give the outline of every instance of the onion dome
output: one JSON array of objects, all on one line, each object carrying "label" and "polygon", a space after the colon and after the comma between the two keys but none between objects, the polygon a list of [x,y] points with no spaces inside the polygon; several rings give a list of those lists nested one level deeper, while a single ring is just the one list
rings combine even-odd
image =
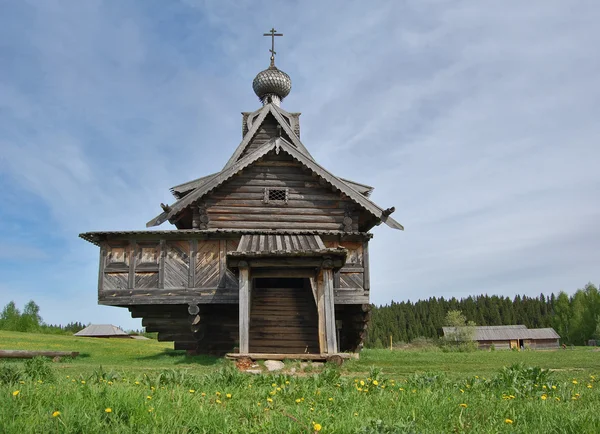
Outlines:
[{"label": "onion dome", "polygon": [[290,93],[292,85],[290,77],[284,72],[278,69],[274,64],[273,57],[271,60],[271,65],[266,69],[258,73],[254,79],[252,84],[254,92],[259,98],[263,104],[272,103],[278,106],[283,99]]}]

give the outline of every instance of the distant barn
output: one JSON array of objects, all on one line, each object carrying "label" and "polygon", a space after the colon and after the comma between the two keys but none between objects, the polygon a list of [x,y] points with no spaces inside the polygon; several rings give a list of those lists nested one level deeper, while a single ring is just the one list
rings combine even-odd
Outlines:
[{"label": "distant barn", "polygon": [[120,328],[116,326],[108,324],[93,324],[74,334],[74,336],[83,337],[110,338],[131,338],[131,336]]},{"label": "distant barn", "polygon": [[[528,329],[525,325],[510,325],[506,326],[475,326],[473,340],[478,342],[478,348],[483,349],[489,349],[493,344],[495,349],[503,349],[522,348],[527,347],[533,349],[554,349],[559,347],[559,341],[560,337],[553,328]],[[456,332],[456,327],[443,327],[443,332],[445,337],[452,337]]]}]

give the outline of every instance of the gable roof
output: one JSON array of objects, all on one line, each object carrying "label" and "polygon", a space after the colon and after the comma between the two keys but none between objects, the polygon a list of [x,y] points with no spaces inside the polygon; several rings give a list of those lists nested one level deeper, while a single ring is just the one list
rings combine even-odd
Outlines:
[{"label": "gable roof", "polygon": [[270,140],[253,152],[227,166],[219,174],[208,180],[192,192],[175,202],[168,211],[162,213],[147,223],[147,227],[156,226],[169,219],[191,204],[216,188],[236,174],[273,150],[277,153],[283,151],[312,171],[363,208],[371,213],[377,218],[392,228],[404,230],[403,226],[390,217],[388,213],[346,183],[329,172],[313,160],[310,155],[306,155],[300,150],[279,136]]},{"label": "gable roof", "polygon": [[[309,159],[314,160],[308,151],[296,135],[289,124],[285,121],[284,116],[287,116],[280,108],[271,103],[268,103],[258,110],[258,116],[252,121],[252,125],[248,132],[236,149],[233,154],[225,165],[223,169],[224,170],[232,166],[237,161],[241,159],[244,151],[250,145],[251,141],[259,130],[265,119],[270,112],[277,122],[282,128],[290,139],[292,144],[302,153],[306,155]],[[256,115],[252,114],[249,118]]]},{"label": "gable roof", "polygon": [[126,332],[121,329],[120,328],[110,324],[91,324],[82,330],[74,334],[74,336],[90,337],[97,336],[129,336]]},{"label": "gable roof", "polygon": [[[510,340],[527,339],[559,339],[560,337],[553,328],[527,329],[526,325],[508,325],[506,326],[475,326],[473,340],[478,341]],[[450,336],[456,333],[456,327],[443,327],[443,332],[445,336]]]},{"label": "gable roof", "polygon": [[182,198],[183,196],[204,184],[213,177],[219,174],[221,172],[217,172],[203,177],[198,178],[176,186],[170,188],[171,193],[178,199]]}]

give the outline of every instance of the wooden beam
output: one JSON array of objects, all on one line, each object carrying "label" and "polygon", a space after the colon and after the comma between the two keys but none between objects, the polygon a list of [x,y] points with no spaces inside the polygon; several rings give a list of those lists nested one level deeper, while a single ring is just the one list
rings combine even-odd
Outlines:
[{"label": "wooden beam", "polygon": [[0,350],[0,358],[23,358],[46,357],[77,357],[79,354],[79,352],[58,351],[40,351],[18,350]]},{"label": "wooden beam", "polygon": [[130,241],[129,248],[129,263],[128,284],[128,288],[133,289],[135,286],[135,277],[136,251],[136,241]]},{"label": "wooden beam", "polygon": [[249,336],[250,314],[250,270],[247,264],[240,264],[239,265],[239,351],[243,354],[249,352]]},{"label": "wooden beam", "polygon": [[365,291],[370,291],[370,272],[369,257],[368,240],[363,241],[363,265],[364,269],[363,280],[363,287]]},{"label": "wooden beam", "polygon": [[164,275],[165,277],[164,269],[166,253],[166,241],[163,239],[161,239],[159,245],[160,243],[159,258],[159,270],[158,275],[159,281],[158,285],[159,289],[165,288],[164,287]]},{"label": "wooden beam", "polygon": [[322,273],[323,294],[325,314],[325,320],[326,324],[325,326],[327,345],[327,353],[331,354],[333,353],[337,353],[337,342],[334,305],[333,284],[333,270],[330,268],[323,268]]},{"label": "wooden beam", "polygon": [[324,295],[323,274],[321,270],[318,275],[316,279],[316,300],[318,315],[318,329],[319,347],[320,353],[324,354],[327,353],[326,325],[326,317],[324,299]]}]

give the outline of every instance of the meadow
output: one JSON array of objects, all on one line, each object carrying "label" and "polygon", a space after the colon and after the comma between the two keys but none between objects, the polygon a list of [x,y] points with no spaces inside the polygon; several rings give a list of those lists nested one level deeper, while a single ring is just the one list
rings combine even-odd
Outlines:
[{"label": "meadow", "polygon": [[311,364],[302,367],[296,362],[287,362],[282,373],[255,375],[239,372],[233,363],[216,357],[190,357],[172,350],[171,344],[151,341],[92,339],[0,331],[0,349],[37,349],[79,351],[80,357],[53,362],[12,360],[0,363],[0,432],[131,433],[260,433],[369,433],[516,432],[573,433],[600,432],[600,383],[600,353],[591,348],[546,351],[447,353],[431,350],[364,350],[359,360],[347,361],[341,368]]}]

